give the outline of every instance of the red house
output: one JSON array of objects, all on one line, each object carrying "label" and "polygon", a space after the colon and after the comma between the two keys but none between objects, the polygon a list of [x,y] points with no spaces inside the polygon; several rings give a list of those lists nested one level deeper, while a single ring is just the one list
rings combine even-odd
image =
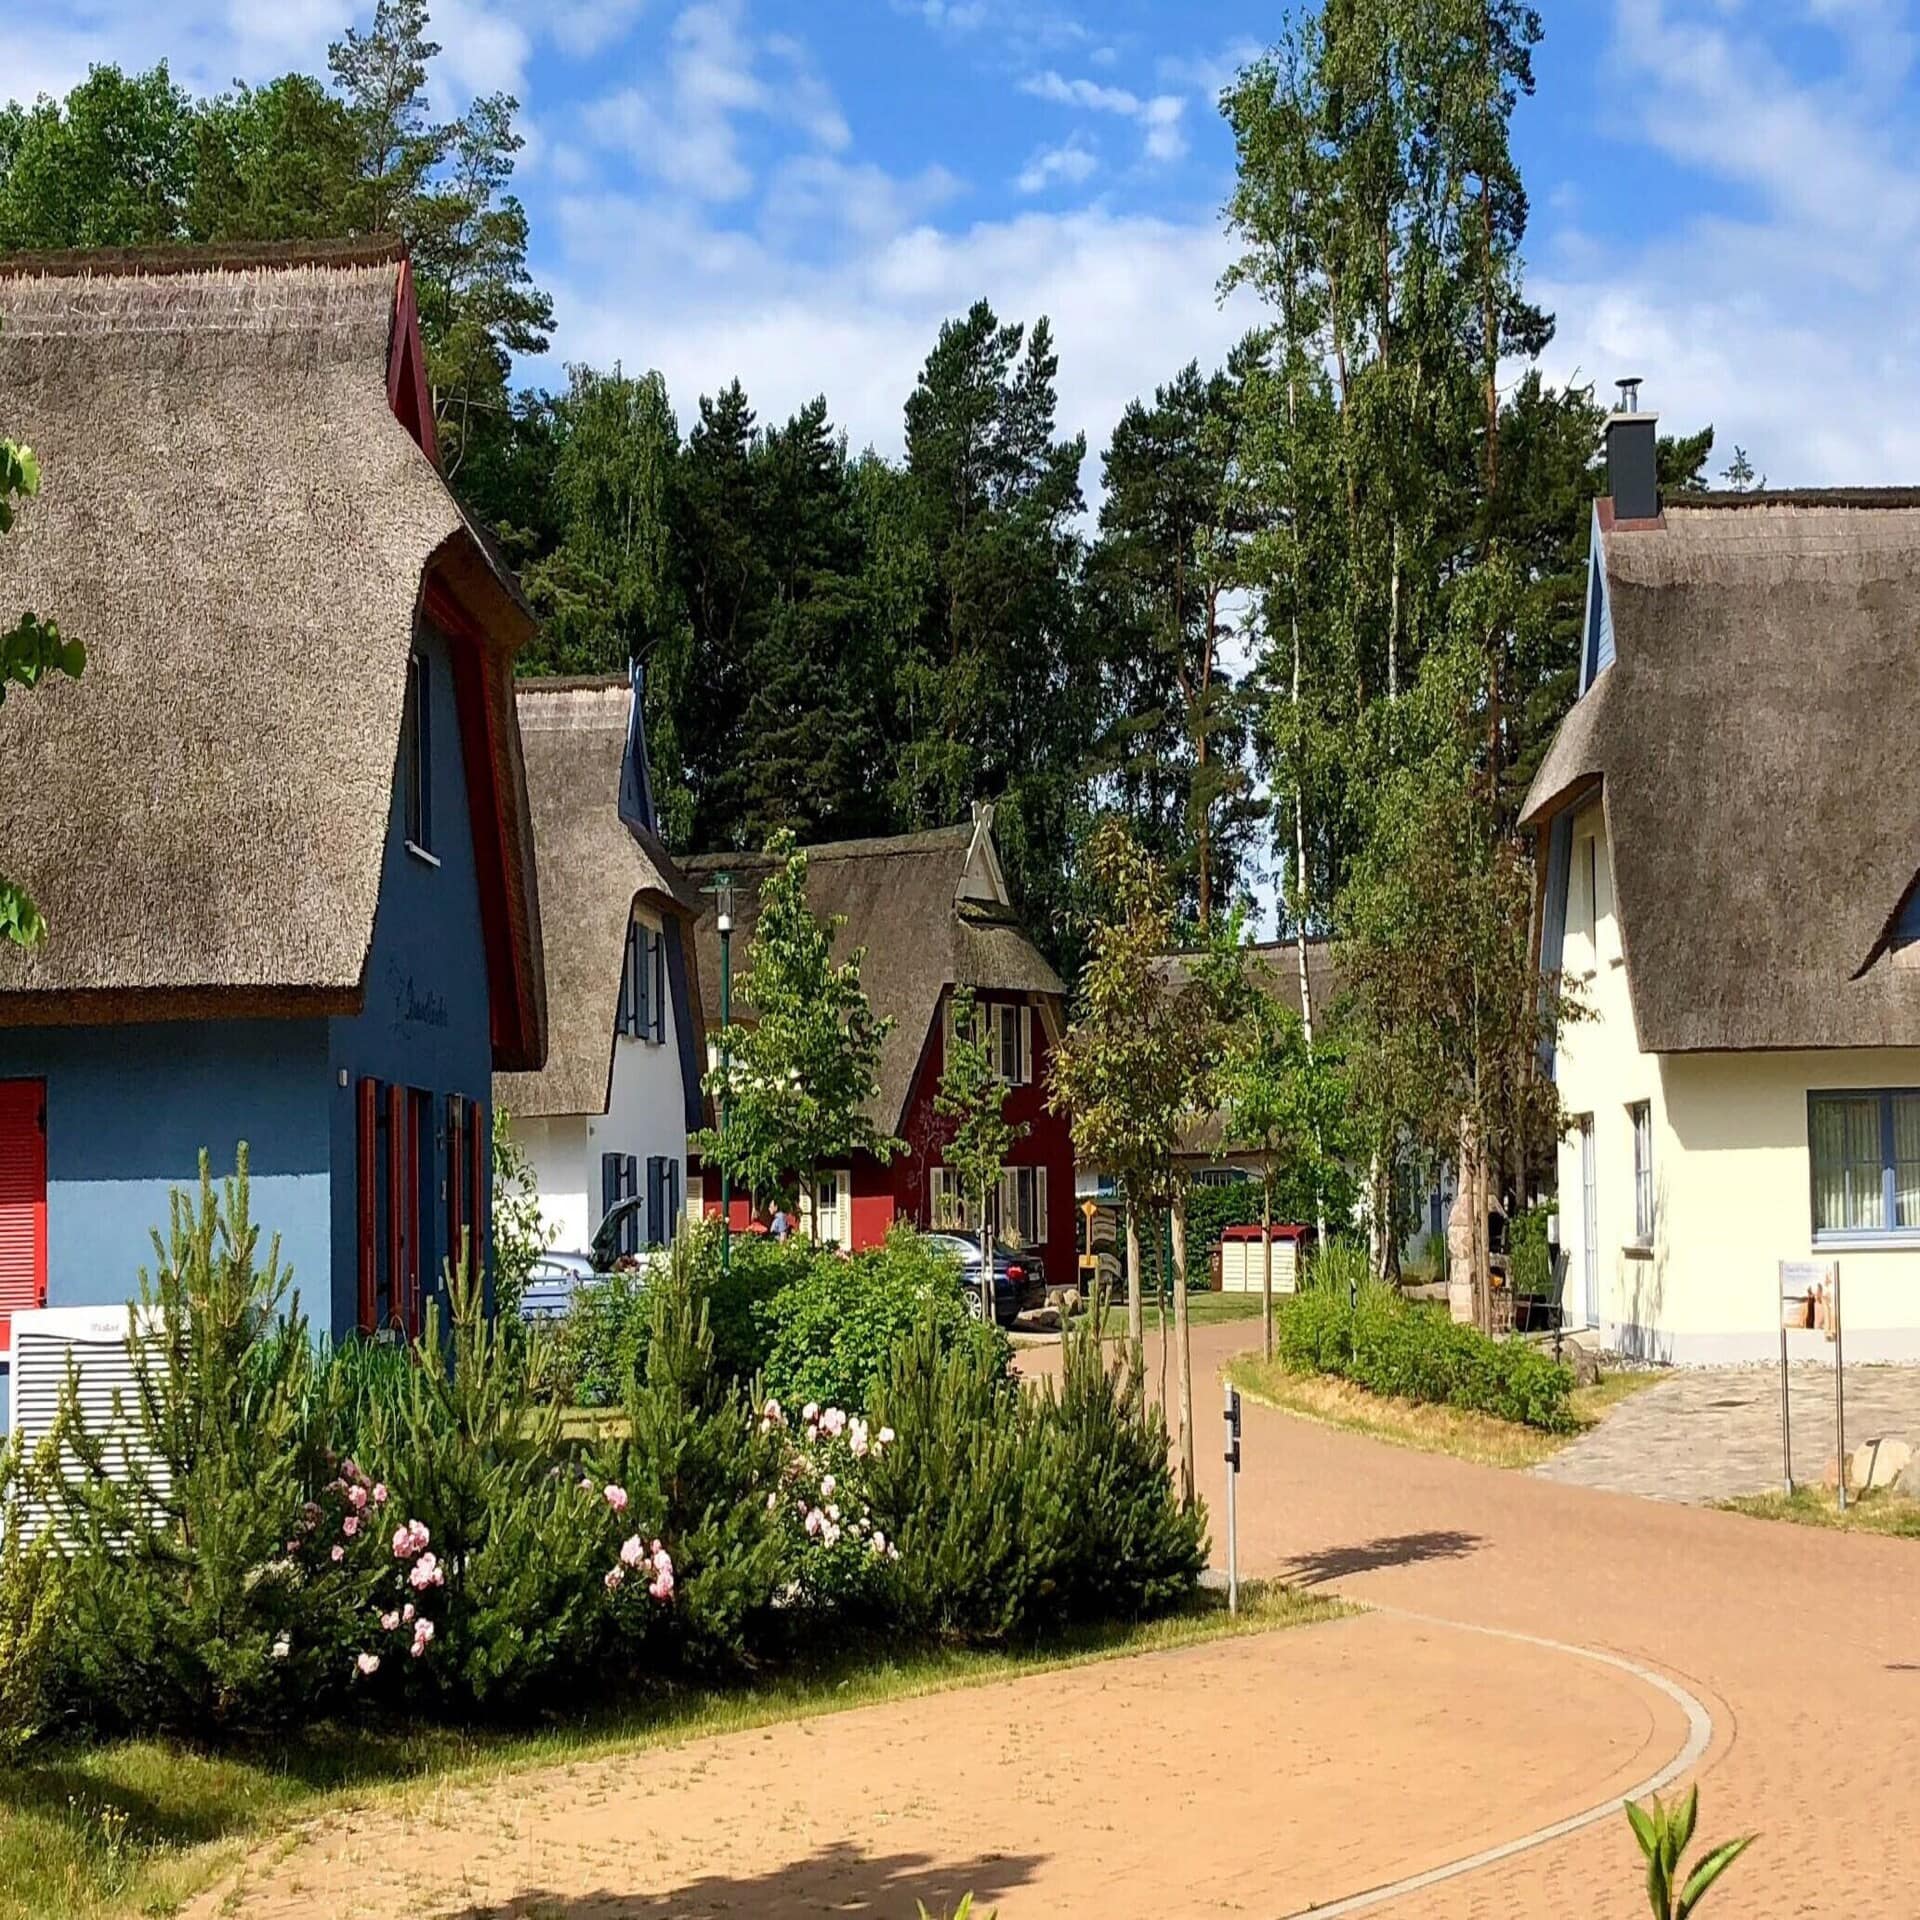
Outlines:
[{"label": "red house", "polygon": [[[884,1165],[868,1154],[821,1173],[818,1237],[857,1250],[878,1244],[897,1219],[928,1229],[971,1230],[941,1156],[953,1125],[934,1114],[952,992],[969,985],[989,1022],[990,1045],[1007,1086],[1006,1113],[1027,1130],[1010,1154],[994,1214],[999,1236],[1040,1256],[1049,1284],[1069,1285],[1077,1273],[1074,1166],[1068,1125],[1046,1108],[1046,1082],[1065,1014],[1065,985],[1022,930],[1013,912],[991,831],[992,807],[982,806],[971,824],[902,836],[825,844],[808,848],[808,903],[816,917],[843,916],[835,951],[867,950],[861,980],[875,1013],[895,1021],[882,1051],[872,1122],[907,1142],[907,1151]],[[693,884],[704,889],[720,871],[734,878],[732,962],[736,979],[749,968],[759,886],[770,865],[762,854],[701,855],[681,863]],[[720,952],[711,895],[697,926],[698,968],[709,1032],[719,1033]],[[690,1163],[689,1199],[717,1215],[719,1176],[703,1177]],[[747,1202],[734,1197],[734,1225],[747,1224]],[[753,1014],[735,999],[734,1018],[746,1024]]]}]

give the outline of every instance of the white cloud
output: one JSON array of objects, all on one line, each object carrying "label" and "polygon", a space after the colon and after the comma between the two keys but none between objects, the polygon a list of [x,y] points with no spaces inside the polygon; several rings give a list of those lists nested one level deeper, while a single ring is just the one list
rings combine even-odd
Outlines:
[{"label": "white cloud", "polygon": [[819,147],[837,154],[851,143],[851,131],[832,94],[801,43],[783,34],[762,39],[749,30],[743,0],[696,0],[673,21],[663,73],[645,83],[627,86],[585,107],[582,118],[588,135],[603,146],[621,149],[641,170],[698,198],[721,202],[741,199],[754,184],[755,173],[742,151],[739,122],[752,116],[794,127]]},{"label": "white cloud", "polygon": [[1649,235],[1622,243],[1576,224],[1577,200],[1562,202],[1563,224],[1542,236],[1532,291],[1559,316],[1549,368],[1598,382],[1604,398],[1618,373],[1644,374],[1645,396],[1677,430],[1715,424],[1717,471],[1737,441],[1777,484],[1905,482],[1920,474],[1920,414],[1889,399],[1920,389],[1920,171],[1911,159],[1913,46],[1891,7],[1810,0],[1814,27],[1830,31],[1832,63],[1778,58],[1747,17],[1684,0],[1620,0],[1603,88],[1625,126],[1676,169],[1669,204],[1697,197],[1687,173],[1716,183],[1737,210],[1651,222]]},{"label": "white cloud", "polygon": [[1128,89],[1077,76],[1069,78],[1050,68],[1021,81],[1021,91],[1052,103],[1121,117],[1138,123],[1145,131],[1145,154],[1151,161],[1164,162],[1181,158],[1188,148],[1182,123],[1186,102],[1183,96],[1168,93],[1145,98]]},{"label": "white cloud", "polygon": [[1254,317],[1241,302],[1221,310],[1213,294],[1229,245],[1212,220],[1191,225],[1092,208],[1063,214],[1031,213],[946,232],[920,221],[872,240],[858,236],[828,263],[800,260],[772,225],[757,238],[709,229],[680,199],[574,195],[561,204],[562,261],[551,276],[566,356],[661,369],[684,419],[699,397],[739,374],[762,417],[780,419],[821,390],[854,444],[900,451],[903,405],[941,324],[984,295],[1006,320],[1051,316],[1060,352],[1061,424],[1088,433],[1090,483],[1106,440],[1126,402],[1166,380],[1190,357],[1216,363]]},{"label": "white cloud", "polygon": [[562,4],[544,8],[545,19],[556,45],[565,53],[576,58],[591,57],[620,42],[644,10],[647,0],[577,0],[577,4]]},{"label": "white cloud", "polygon": [[1098,157],[1091,149],[1082,144],[1077,136],[1063,146],[1037,149],[1014,179],[1017,191],[1025,194],[1040,193],[1057,184],[1077,185],[1085,182],[1099,167]]}]

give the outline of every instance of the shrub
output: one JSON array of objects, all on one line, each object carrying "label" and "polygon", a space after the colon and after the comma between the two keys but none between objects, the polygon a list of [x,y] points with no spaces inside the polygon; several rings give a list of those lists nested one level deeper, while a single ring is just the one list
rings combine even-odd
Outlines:
[{"label": "shrub", "polygon": [[1189,1594],[1206,1562],[1207,1538],[1204,1508],[1181,1504],[1168,1470],[1169,1438],[1163,1414],[1145,1398],[1142,1361],[1136,1350],[1120,1368],[1109,1368],[1099,1342],[1085,1324],[1065,1334],[1062,1379],[1057,1398],[1050,1384],[1041,1401],[1046,1486],[1043,1506],[1057,1520],[1052,1578],[1061,1608],[1074,1619],[1139,1617],[1163,1610]]},{"label": "shrub", "polygon": [[882,1247],[848,1257],[805,1248],[782,1257],[794,1263],[791,1277],[754,1311],[767,1343],[763,1379],[766,1391],[790,1407],[811,1402],[865,1409],[895,1350],[922,1326],[930,1326],[940,1352],[963,1347],[979,1356],[982,1367],[995,1378],[1005,1373],[1011,1346],[999,1329],[970,1321],[956,1263],[924,1237],[903,1224],[895,1227]]},{"label": "shrub", "polygon": [[1544,1298],[1552,1297],[1554,1289],[1547,1239],[1547,1220],[1553,1209],[1552,1203],[1542,1202],[1523,1210],[1512,1219],[1510,1245],[1512,1287],[1516,1294]]},{"label": "shrub", "polygon": [[626,1488],[636,1534],[670,1542],[676,1601],[669,1615],[629,1607],[618,1616],[625,1658],[631,1665],[639,1641],[670,1634],[680,1656],[702,1666],[745,1664],[782,1578],[782,1525],[769,1500],[780,1481],[781,1441],[761,1423],[744,1388],[720,1370],[710,1327],[702,1250],[697,1242],[682,1242],[659,1268],[650,1290],[650,1321],[643,1375],[630,1382],[624,1399],[629,1435],[606,1454],[606,1481]]},{"label": "shrub", "polygon": [[1571,1372],[1520,1341],[1494,1341],[1474,1328],[1454,1324],[1442,1310],[1405,1301],[1388,1289],[1371,1287],[1361,1293],[1357,1309],[1350,1309],[1344,1288],[1321,1285],[1286,1302],[1278,1316],[1276,1351],[1289,1370],[1337,1375],[1373,1392],[1476,1411],[1550,1432],[1571,1432],[1577,1424],[1570,1404]]},{"label": "shrub", "polygon": [[871,1471],[895,1439],[890,1428],[873,1429],[866,1418],[837,1407],[808,1404],[790,1413],[770,1398],[763,1413],[766,1430],[781,1435],[786,1453],[776,1512],[787,1544],[787,1590],[792,1600],[811,1614],[881,1614],[890,1568],[900,1555],[874,1517],[870,1495]]},{"label": "shrub", "polygon": [[554,1331],[549,1385],[553,1396],[565,1404],[593,1408],[618,1407],[644,1368],[652,1315],[648,1268],[618,1269],[577,1286],[565,1316]]},{"label": "shrub", "polygon": [[22,1525],[22,1504],[16,1497],[20,1459],[18,1446],[0,1443],[0,1765],[15,1755],[39,1731],[48,1712],[54,1651],[63,1611],[61,1570],[50,1541],[29,1541]]},{"label": "shrub", "polygon": [[90,1431],[71,1381],[64,1395],[44,1493],[64,1555],[68,1618],[62,1635],[63,1683],[94,1724],[154,1726],[191,1732],[226,1731],[311,1713],[345,1684],[365,1585],[360,1568],[331,1558],[308,1519],[328,1470],[310,1451],[311,1347],[275,1243],[259,1266],[242,1147],[237,1177],[216,1191],[203,1155],[199,1196],[173,1194],[169,1239],[155,1238],[157,1272],[140,1272],[140,1306],[130,1317],[127,1345],[135,1389],[112,1435]]}]

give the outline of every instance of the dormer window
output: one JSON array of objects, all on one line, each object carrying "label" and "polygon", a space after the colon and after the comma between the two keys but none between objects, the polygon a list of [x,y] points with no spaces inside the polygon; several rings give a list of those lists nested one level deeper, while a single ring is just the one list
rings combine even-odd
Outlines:
[{"label": "dormer window", "polygon": [[416,651],[410,655],[402,721],[399,776],[404,817],[404,835],[410,851],[432,857],[430,703],[428,663],[424,655]]}]

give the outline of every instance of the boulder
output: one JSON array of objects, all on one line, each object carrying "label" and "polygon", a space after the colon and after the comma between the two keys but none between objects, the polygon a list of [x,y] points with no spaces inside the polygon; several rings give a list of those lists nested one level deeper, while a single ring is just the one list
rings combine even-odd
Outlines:
[{"label": "boulder", "polygon": [[1562,1361],[1572,1373],[1576,1387],[1588,1387],[1598,1384],[1603,1374],[1598,1356],[1576,1341],[1568,1341],[1563,1344]]},{"label": "boulder", "polygon": [[1916,1456],[1905,1467],[1894,1484],[1894,1490],[1905,1497],[1920,1502],[1920,1456]]},{"label": "boulder", "polygon": [[1854,1491],[1870,1491],[1891,1487],[1913,1466],[1913,1449],[1907,1441],[1891,1437],[1875,1437],[1851,1451],[1848,1463],[1848,1482]]}]

